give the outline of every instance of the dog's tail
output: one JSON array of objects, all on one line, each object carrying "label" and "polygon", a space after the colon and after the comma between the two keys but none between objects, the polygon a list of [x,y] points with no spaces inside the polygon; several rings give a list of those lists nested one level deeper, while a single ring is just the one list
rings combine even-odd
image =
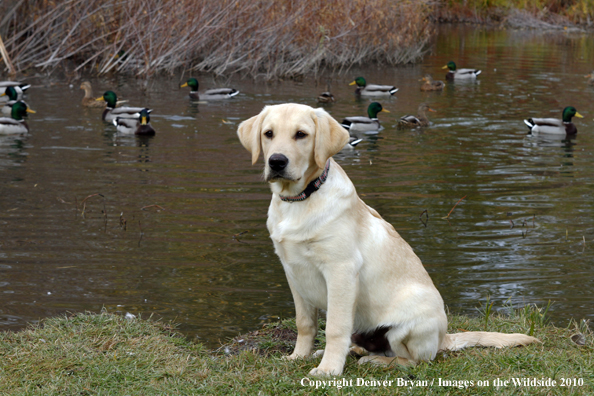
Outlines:
[{"label": "dog's tail", "polygon": [[517,346],[524,346],[536,342],[541,342],[537,338],[530,336],[518,333],[507,334],[494,332],[462,332],[464,333],[446,334],[440,346],[440,350],[456,351],[468,347],[478,346],[499,348]]}]

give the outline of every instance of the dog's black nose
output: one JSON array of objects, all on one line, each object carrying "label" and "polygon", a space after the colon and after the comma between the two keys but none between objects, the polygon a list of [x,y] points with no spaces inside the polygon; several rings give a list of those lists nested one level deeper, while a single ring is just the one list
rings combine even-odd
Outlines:
[{"label": "dog's black nose", "polygon": [[281,154],[274,154],[269,157],[268,163],[269,161],[269,163],[270,168],[274,171],[279,172],[283,170],[288,164],[289,160],[285,155]]}]

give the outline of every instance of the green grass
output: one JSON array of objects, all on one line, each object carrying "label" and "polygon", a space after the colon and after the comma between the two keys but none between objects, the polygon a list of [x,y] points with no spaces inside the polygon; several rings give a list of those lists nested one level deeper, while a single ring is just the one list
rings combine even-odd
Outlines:
[{"label": "green grass", "polygon": [[[0,395],[166,395],[217,394],[275,395],[281,394],[378,394],[533,395],[589,395],[594,389],[594,370],[592,335],[586,324],[571,323],[566,329],[546,324],[545,309],[527,307],[503,316],[489,311],[488,319],[450,316],[450,332],[481,330],[528,333],[532,331],[543,343],[521,348],[494,349],[488,348],[471,348],[458,352],[439,354],[433,362],[422,363],[414,367],[396,367],[358,366],[355,357],[348,357],[343,377],[325,379],[353,385],[338,390],[336,384],[325,387],[319,378],[303,387],[301,381],[318,362],[319,358],[290,362],[280,358],[292,350],[296,333],[294,320],[289,320],[237,337],[216,351],[208,351],[200,345],[188,342],[170,325],[149,320],[137,319],[130,320],[104,312],[100,314],[83,314],[47,319],[37,326],[15,333],[8,332],[0,333]],[[514,386],[511,378],[549,379],[557,381],[557,386]],[[393,381],[391,386],[355,386],[361,381]],[[562,379],[582,380],[585,385],[569,387],[559,386]],[[586,345],[580,347],[570,339],[577,333],[585,334]],[[319,349],[324,347],[323,320],[317,342]],[[494,387],[495,380],[510,381],[507,386]],[[420,387],[397,386],[405,380]],[[477,387],[478,380],[490,382],[488,386]]]}]

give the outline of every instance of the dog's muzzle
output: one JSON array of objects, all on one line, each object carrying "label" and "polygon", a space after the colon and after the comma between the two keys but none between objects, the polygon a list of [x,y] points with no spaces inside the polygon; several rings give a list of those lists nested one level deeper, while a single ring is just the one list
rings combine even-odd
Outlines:
[{"label": "dog's muzzle", "polygon": [[276,178],[285,178],[285,170],[289,162],[289,160],[285,155],[281,154],[272,154],[268,160],[268,164],[270,172],[267,179],[270,180]]}]

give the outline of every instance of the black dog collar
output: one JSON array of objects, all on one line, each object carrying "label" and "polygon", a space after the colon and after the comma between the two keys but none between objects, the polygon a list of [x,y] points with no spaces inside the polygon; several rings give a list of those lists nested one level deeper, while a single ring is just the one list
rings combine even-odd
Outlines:
[{"label": "black dog collar", "polygon": [[279,196],[282,201],[289,202],[297,202],[302,201],[308,198],[309,196],[320,188],[322,184],[324,184],[327,178],[329,170],[330,163],[330,159],[328,159],[324,170],[320,176],[314,180],[309,183],[303,191],[299,194],[295,196],[288,197],[280,195]]}]

